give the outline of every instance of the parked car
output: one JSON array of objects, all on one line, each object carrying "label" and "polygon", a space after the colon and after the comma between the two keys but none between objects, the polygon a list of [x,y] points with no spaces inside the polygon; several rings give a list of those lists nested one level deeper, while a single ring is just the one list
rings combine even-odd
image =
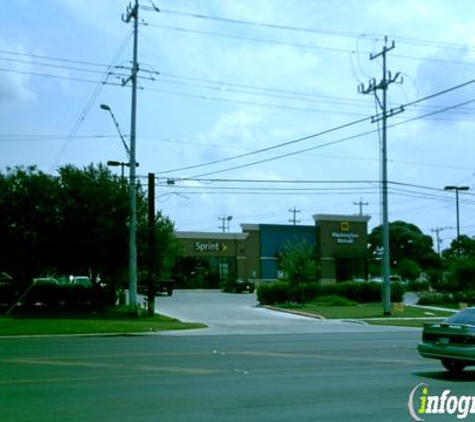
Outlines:
[{"label": "parked car", "polygon": [[89,277],[87,276],[74,276],[72,280],[72,284],[79,285],[81,285],[85,287],[92,287],[92,283]]},{"label": "parked car", "polygon": [[37,286],[54,285],[59,285],[58,280],[54,279],[56,278],[48,277],[41,277],[39,278],[34,278],[33,280],[33,284]]},{"label": "parked car", "polygon": [[450,372],[460,372],[464,370],[466,366],[475,365],[475,306],[461,311],[443,321],[442,323],[429,323],[424,325],[422,337],[422,341],[418,346],[418,351],[420,355],[426,358],[436,359],[440,360],[443,366]]},{"label": "parked car", "polygon": [[248,280],[236,279],[238,280],[231,281],[227,281],[223,286],[223,291],[228,292],[237,293],[241,293],[245,291],[248,291],[249,293],[253,293],[255,289],[255,284],[252,280]]},{"label": "parked car", "polygon": [[[175,285],[175,279],[161,279],[154,281],[154,292],[156,296],[162,293],[166,293],[168,296],[172,296]],[[148,292],[149,284],[145,281],[141,281],[138,285],[138,293],[146,295]]]}]

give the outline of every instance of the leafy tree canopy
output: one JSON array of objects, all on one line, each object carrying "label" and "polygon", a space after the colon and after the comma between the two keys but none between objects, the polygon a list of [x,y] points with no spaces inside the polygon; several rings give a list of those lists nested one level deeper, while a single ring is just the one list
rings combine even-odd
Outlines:
[{"label": "leafy tree canopy", "polygon": [[[17,279],[28,282],[31,278],[49,274],[101,275],[103,279],[109,278],[126,280],[128,264],[128,240],[129,198],[127,181],[111,174],[108,167],[91,165],[81,169],[71,166],[60,167],[58,176],[46,174],[34,167],[9,169],[4,173],[0,173],[0,229],[2,236],[0,247],[0,270],[9,273]],[[169,265],[167,260],[173,259],[167,255],[173,244],[173,223],[158,212],[156,219],[157,238],[160,245],[157,271],[162,271]],[[143,257],[146,243],[147,203],[143,190],[138,185],[137,192],[138,236],[139,258]]]},{"label": "leafy tree canopy", "polygon": [[[418,269],[424,271],[439,268],[441,264],[440,258],[433,249],[433,242],[432,237],[423,233],[416,225],[402,221],[389,222],[390,252],[391,267],[399,272],[405,272],[408,278],[413,278]],[[381,225],[374,228],[371,232],[368,239],[370,252],[375,255],[382,245],[382,227]]]}]

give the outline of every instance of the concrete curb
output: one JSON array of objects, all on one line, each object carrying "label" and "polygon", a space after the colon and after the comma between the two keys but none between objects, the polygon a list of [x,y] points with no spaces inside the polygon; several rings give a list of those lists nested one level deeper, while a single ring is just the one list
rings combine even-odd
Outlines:
[{"label": "concrete curb", "polygon": [[338,321],[346,323],[351,323],[366,326],[371,326],[366,321],[354,319],[340,319],[342,320],[338,320]]},{"label": "concrete curb", "polygon": [[313,314],[295,310],[280,308],[272,306],[266,305],[264,305],[259,307],[279,312],[292,314],[309,318],[322,320],[326,320],[327,319],[322,316],[317,314]]}]

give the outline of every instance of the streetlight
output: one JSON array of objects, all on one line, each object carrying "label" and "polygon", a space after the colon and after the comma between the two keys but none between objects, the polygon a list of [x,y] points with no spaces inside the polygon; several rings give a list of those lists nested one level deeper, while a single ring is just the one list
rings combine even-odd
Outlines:
[{"label": "streetlight", "polygon": [[459,248],[460,227],[459,216],[459,191],[468,191],[470,188],[467,186],[457,186],[449,185],[444,187],[444,190],[451,191],[455,191],[456,205],[456,218],[457,240],[457,245],[458,253],[460,253]]},{"label": "streetlight", "polygon": [[[128,167],[131,165],[127,162],[123,162],[119,161],[110,160],[105,163],[109,166],[114,167],[121,167],[121,177],[123,180],[124,176],[124,167]],[[136,163],[136,167],[138,167],[140,163]]]},{"label": "streetlight", "polygon": [[122,142],[125,148],[127,155],[130,161],[130,149],[126,142],[125,138],[121,131],[118,123],[112,111],[112,110],[108,104],[101,104],[100,107],[101,109],[109,112],[116,127]]},{"label": "streetlight", "polygon": [[[127,144],[116,119],[109,105],[105,104],[100,104],[101,109],[109,112],[119,133],[122,142],[126,150],[127,156],[129,160],[128,164],[129,170],[129,203],[130,209],[129,232],[129,304],[132,313],[137,314],[137,246],[136,241],[137,233],[137,215],[136,194],[135,171],[138,164],[135,160],[135,130],[132,130],[130,149]],[[135,122],[131,125],[135,127]]]}]

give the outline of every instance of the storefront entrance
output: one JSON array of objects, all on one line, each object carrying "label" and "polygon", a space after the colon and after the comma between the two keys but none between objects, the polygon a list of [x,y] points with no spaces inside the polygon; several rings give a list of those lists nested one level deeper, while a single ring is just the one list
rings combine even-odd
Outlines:
[{"label": "storefront entrance", "polygon": [[221,287],[223,283],[236,280],[236,260],[231,257],[183,257],[178,260],[173,274],[178,288],[188,288],[192,289],[197,288],[207,288],[216,289]]}]

